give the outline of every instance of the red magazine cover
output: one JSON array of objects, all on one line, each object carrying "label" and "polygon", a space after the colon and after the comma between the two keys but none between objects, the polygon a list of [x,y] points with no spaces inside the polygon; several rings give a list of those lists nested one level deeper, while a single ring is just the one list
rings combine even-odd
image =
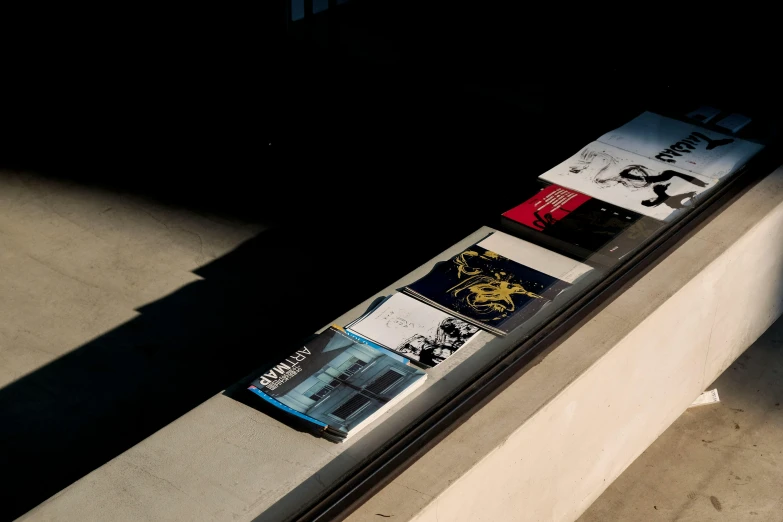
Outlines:
[{"label": "red magazine cover", "polygon": [[503,214],[503,216],[535,229],[541,231],[561,220],[580,206],[592,198],[578,192],[567,189],[557,185],[550,185],[539,191],[537,195]]},{"label": "red magazine cover", "polygon": [[539,243],[557,252],[583,260],[590,260],[600,264],[611,266],[635,249],[647,238],[660,228],[661,223],[654,219],[616,206],[561,186],[548,184],[527,200],[502,214],[501,227],[513,234],[535,243]]}]

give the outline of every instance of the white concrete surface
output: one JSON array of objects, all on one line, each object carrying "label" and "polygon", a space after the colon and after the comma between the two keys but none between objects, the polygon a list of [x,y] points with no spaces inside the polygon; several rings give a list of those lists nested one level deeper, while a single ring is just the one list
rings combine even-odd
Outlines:
[{"label": "white concrete surface", "polygon": [[[197,362],[213,347],[207,342],[203,351],[187,338],[191,329],[180,328],[191,316],[207,317],[222,304],[210,299],[219,283],[208,283],[197,272],[262,231],[262,225],[164,205],[121,190],[122,182],[112,191],[90,188],[74,181],[26,172],[0,170],[0,471],[0,521],[18,516],[206,399],[173,394],[178,374],[220,375]],[[222,350],[222,368],[231,373],[230,361],[240,350]],[[213,382],[204,384],[208,397],[226,384]],[[202,352],[188,361],[188,354]]]},{"label": "white concrete surface", "polygon": [[137,316],[136,309],[201,278],[192,271],[228,252],[261,230],[261,226],[175,209],[126,194],[107,192],[24,172],[0,171],[0,294],[3,298],[3,319],[0,323],[0,388],[69,352],[78,346]]},{"label": "white concrete surface", "polygon": [[[668,257],[539,360],[513,384],[351,516],[349,520],[379,520],[378,513],[402,520],[574,520],[625,467],[681,413],[705,385],[748,345],[780,314],[783,255],[781,251],[783,171],[777,171],[725,209],[723,213],[677,247]],[[392,432],[411,420],[458,380],[460,371],[473,371],[502,351],[502,345],[492,341],[452,362],[452,374],[436,379],[361,436],[339,446],[296,431],[223,395],[218,395],[32,510],[21,520],[281,520],[302,502],[344,473]],[[439,257],[471,243],[485,232],[479,231]],[[416,271],[390,288],[419,277]],[[363,304],[337,322],[361,312]],[[740,309],[742,321],[730,321]]]},{"label": "white concrete surface", "polygon": [[521,377],[349,517],[350,522],[378,520],[378,513],[399,520],[434,521],[574,521],[610,483],[684,411],[697,395],[774,322],[783,309],[783,169],[778,169],[726,208],[721,214],[681,243],[663,261],[628,287],[619,297],[579,327]]},{"label": "white concrete surface", "polygon": [[606,489],[577,522],[628,522],[647,521],[674,522],[783,522],[783,394],[783,317],[774,324],[713,383],[708,388],[718,390],[721,402],[688,409]]}]

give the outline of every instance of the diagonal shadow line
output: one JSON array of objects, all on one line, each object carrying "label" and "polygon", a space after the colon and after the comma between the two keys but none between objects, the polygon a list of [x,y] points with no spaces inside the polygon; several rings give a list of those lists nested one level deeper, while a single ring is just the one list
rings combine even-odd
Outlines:
[{"label": "diagonal shadow line", "polygon": [[[334,230],[345,230],[349,224],[332,219],[305,226],[281,226],[267,230],[222,257],[194,271],[203,278],[139,309],[140,315],[12,383],[0,390],[0,467],[6,480],[0,494],[0,520],[10,520],[24,513],[238,380],[249,371],[288,353],[289,348],[344,311],[438,253],[439,249],[471,231],[472,215],[440,235],[438,220],[422,228],[427,237],[441,237],[411,250],[407,236],[367,235],[360,243],[336,252]],[[420,215],[399,221],[400,226],[410,226]]]},{"label": "diagonal shadow line", "polygon": [[[453,106],[425,97],[406,109],[413,94],[382,104],[384,111],[371,111],[372,91],[352,102],[353,112],[341,105],[311,113],[305,121],[320,122],[325,128],[339,114],[355,130],[322,142],[312,139],[282,144],[269,169],[251,172],[249,136],[232,142],[238,131],[209,144],[215,132],[188,145],[183,139],[169,144],[164,163],[156,163],[154,149],[125,164],[111,158],[127,156],[129,147],[113,144],[112,137],[89,135],[108,148],[90,158],[86,168],[69,140],[58,146],[54,138],[43,140],[52,146],[44,156],[19,148],[20,167],[33,157],[49,175],[111,190],[138,192],[180,205],[249,213],[284,221],[195,272],[203,278],[139,309],[140,315],[0,390],[0,467],[6,480],[0,491],[0,520],[14,519],[246,375],[253,368],[261,367],[331,320],[432,257],[515,204],[527,180],[516,179],[501,190],[478,188],[479,174],[458,178],[453,173],[503,172],[518,153],[516,146],[522,134],[536,146],[536,156],[525,160],[530,169],[542,171],[555,153],[563,154],[564,143],[539,134],[543,124],[511,133],[496,121],[513,119],[519,115],[493,102],[475,102],[455,112]],[[405,116],[418,116],[419,126],[401,146],[395,129],[386,124],[398,109]],[[32,148],[37,134],[24,132],[11,143]],[[339,165],[341,186],[321,168]],[[371,190],[368,179],[389,185],[381,195]],[[197,173],[217,180],[203,183],[190,178]],[[193,138],[202,128],[186,131],[181,123],[176,128]],[[248,190],[250,176],[262,186],[259,190]],[[304,185],[299,170],[314,174]],[[187,159],[197,145],[206,152]],[[270,180],[281,172],[286,180]]]}]

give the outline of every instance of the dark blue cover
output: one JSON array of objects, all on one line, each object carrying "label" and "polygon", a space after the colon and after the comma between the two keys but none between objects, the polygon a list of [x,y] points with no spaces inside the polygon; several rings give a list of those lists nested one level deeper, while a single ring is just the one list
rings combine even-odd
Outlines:
[{"label": "dark blue cover", "polygon": [[437,264],[430,273],[404,289],[405,293],[425,301],[499,335],[505,335],[529,319],[570,284],[506,258],[479,246],[474,245],[448,261]]}]

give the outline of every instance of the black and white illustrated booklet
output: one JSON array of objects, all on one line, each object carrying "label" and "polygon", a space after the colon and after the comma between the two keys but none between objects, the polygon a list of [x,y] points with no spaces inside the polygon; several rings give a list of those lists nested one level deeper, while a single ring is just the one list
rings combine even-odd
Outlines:
[{"label": "black and white illustrated booklet", "polygon": [[479,330],[478,327],[404,294],[397,293],[384,301],[371,312],[345,327],[349,335],[356,335],[370,343],[375,343],[395,352],[424,367],[433,367],[446,359],[472,339]]},{"label": "black and white illustrated booklet", "polygon": [[691,206],[696,198],[710,189],[717,183],[717,179],[682,169],[661,161],[650,159],[617,147],[597,141],[589,144],[575,155],[540,176],[543,180],[569,188],[614,205],[663,221],[674,218],[680,210]]},{"label": "black and white illustrated booklet", "polygon": [[680,169],[713,179],[721,179],[734,173],[756,154],[763,149],[762,145],[651,112],[644,113],[622,126],[598,138],[599,142],[619,148],[651,160],[657,164],[650,167]]}]

